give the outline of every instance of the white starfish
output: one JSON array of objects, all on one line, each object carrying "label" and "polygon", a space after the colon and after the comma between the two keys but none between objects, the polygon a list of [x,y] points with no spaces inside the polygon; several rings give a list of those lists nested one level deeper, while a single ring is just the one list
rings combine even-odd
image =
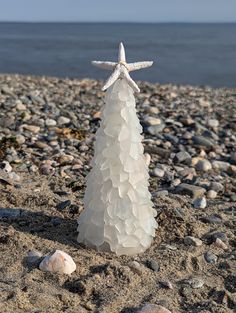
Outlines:
[{"label": "white starfish", "polygon": [[140,89],[130,76],[129,72],[133,71],[152,66],[153,62],[151,61],[146,61],[131,63],[126,63],[125,50],[122,42],[119,46],[118,62],[98,61],[92,61],[92,64],[100,68],[108,70],[113,70],[113,72],[106,82],[102,89],[104,91],[111,86],[114,82],[120,78],[126,79],[127,82],[130,86],[135,92],[140,92]]}]

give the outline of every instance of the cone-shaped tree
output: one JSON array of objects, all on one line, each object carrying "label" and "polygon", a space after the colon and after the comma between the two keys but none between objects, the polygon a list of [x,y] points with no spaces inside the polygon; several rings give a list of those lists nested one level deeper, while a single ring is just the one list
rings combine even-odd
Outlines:
[{"label": "cone-shaped tree", "polygon": [[155,229],[157,226],[155,219],[155,211],[152,207],[151,196],[148,190],[148,181],[149,175],[143,152],[142,139],[141,133],[142,129],[136,114],[135,103],[135,99],[133,94],[132,83],[122,75],[118,75],[108,88],[105,99],[105,105],[102,112],[102,118],[100,127],[96,134],[95,148],[91,171],[87,177],[87,185],[84,200],[84,210],[81,214],[78,221],[78,241],[102,251],[112,251],[119,255],[123,254],[132,255],[140,253],[146,250],[150,245],[155,234]]}]

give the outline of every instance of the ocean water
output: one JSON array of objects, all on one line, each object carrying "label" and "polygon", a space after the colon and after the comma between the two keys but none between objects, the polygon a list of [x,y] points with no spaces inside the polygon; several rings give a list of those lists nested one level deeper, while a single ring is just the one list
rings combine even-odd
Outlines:
[{"label": "ocean water", "polygon": [[154,64],[152,68],[142,70],[132,73],[132,77],[137,80],[145,80],[153,82],[202,85],[236,87],[236,24],[171,24],[140,24],[118,23],[0,23],[0,73],[14,73],[84,78],[106,78],[108,73],[94,67],[90,64],[90,60],[117,60],[118,44],[122,40],[126,48],[127,61],[153,60]]}]

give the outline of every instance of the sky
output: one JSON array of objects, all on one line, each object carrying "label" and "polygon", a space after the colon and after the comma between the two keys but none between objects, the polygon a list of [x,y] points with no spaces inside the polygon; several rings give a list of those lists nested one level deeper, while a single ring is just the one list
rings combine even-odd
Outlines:
[{"label": "sky", "polygon": [[0,0],[0,21],[54,22],[58,21],[61,22],[136,22],[236,22],[236,0]]}]

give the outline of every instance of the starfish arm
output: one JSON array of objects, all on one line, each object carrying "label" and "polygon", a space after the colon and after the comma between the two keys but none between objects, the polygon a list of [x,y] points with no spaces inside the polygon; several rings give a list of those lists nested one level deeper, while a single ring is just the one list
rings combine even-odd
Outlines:
[{"label": "starfish arm", "polygon": [[102,91],[105,91],[107,89],[119,78],[120,74],[120,70],[121,69],[117,68],[115,70],[108,79],[102,89]]},{"label": "starfish arm", "polygon": [[129,71],[124,71],[123,73],[124,77],[129,85],[135,92],[139,93],[140,91],[140,90],[138,86],[130,76],[128,72]]},{"label": "starfish arm", "polygon": [[126,62],[126,59],[124,46],[122,42],[121,42],[119,46],[118,63],[119,62]]},{"label": "starfish arm", "polygon": [[106,70],[114,70],[115,66],[116,68],[117,63],[113,62],[96,61],[95,61],[90,62],[95,66]]},{"label": "starfish arm", "polygon": [[127,64],[129,71],[133,71],[148,67],[152,66],[153,62],[154,61],[142,61],[144,62],[139,62],[129,63]]}]

